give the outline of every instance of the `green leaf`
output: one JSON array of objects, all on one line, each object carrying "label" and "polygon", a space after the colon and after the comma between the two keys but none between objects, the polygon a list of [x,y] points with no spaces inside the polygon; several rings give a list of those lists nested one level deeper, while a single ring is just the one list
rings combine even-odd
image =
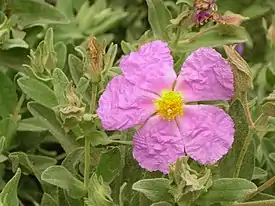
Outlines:
[{"label": "green leaf", "polygon": [[56,198],[57,194],[57,191],[55,187],[46,183],[41,180],[41,175],[44,170],[50,166],[54,165],[58,162],[55,159],[43,156],[37,155],[28,155],[22,152],[14,152],[9,155],[9,159],[11,160],[12,166],[12,170],[14,171],[20,167],[22,169],[22,173],[29,175],[27,174],[35,175],[36,178],[40,183],[44,192],[49,194]]},{"label": "green leaf", "polygon": [[173,48],[173,45],[172,48],[179,52],[190,52],[195,50],[201,47],[215,47],[222,46],[228,44],[233,44],[246,42],[251,43],[251,40],[249,35],[243,27],[230,24],[217,24],[217,25],[207,29],[205,32],[201,32],[200,36],[198,33],[191,35],[187,37],[183,40],[180,40],[177,45]]},{"label": "green leaf", "polygon": [[150,206],[171,206],[173,205],[167,202],[162,202],[164,201],[160,202],[154,203]]},{"label": "green leaf", "polygon": [[84,155],[84,148],[82,147],[80,147],[73,150],[73,151],[69,153],[63,161],[62,164],[72,175],[77,176],[78,174],[78,167],[80,163],[83,159]]},{"label": "green leaf", "polygon": [[17,130],[20,131],[24,131],[41,132],[49,130],[42,124],[41,123],[41,122],[37,120],[39,119],[33,118],[28,118],[20,120]]},{"label": "green leaf", "polygon": [[260,180],[267,178],[268,174],[267,171],[264,170],[258,167],[255,167],[252,179],[253,180],[261,179]]},{"label": "green leaf", "polygon": [[3,152],[6,146],[6,138],[3,136],[1,136],[0,139],[0,153],[4,153]]},{"label": "green leaf", "polygon": [[127,185],[126,181],[120,188],[119,197],[119,206],[124,206],[125,192],[125,188]]},{"label": "green leaf", "polygon": [[74,55],[72,54],[71,53],[68,57],[68,62],[70,71],[72,78],[73,79],[75,84],[79,84],[78,83],[83,74],[83,69],[84,65],[80,59]]},{"label": "green leaf", "polygon": [[6,149],[10,149],[9,148],[13,142],[14,136],[15,136],[18,125],[18,123],[11,118],[5,118],[0,121],[0,134],[5,137],[5,145]]},{"label": "green leaf", "polygon": [[17,189],[21,174],[21,170],[19,168],[16,173],[13,177],[13,178],[9,180],[9,181],[5,186],[2,191],[0,195],[0,202],[5,203],[4,205],[7,206],[17,206],[19,205],[19,201],[17,195]]},{"label": "green leaf", "polygon": [[81,206],[85,205],[84,202],[84,200],[82,199],[75,199],[70,197],[65,190],[60,189],[59,192],[60,190],[59,195],[59,201],[60,203],[64,203],[65,204],[61,206]]},{"label": "green leaf", "polygon": [[193,6],[193,0],[177,0],[176,4],[184,3],[191,7]]},{"label": "green leaf", "polygon": [[245,197],[248,194],[256,191],[257,190],[257,186],[253,183],[247,180],[239,178],[222,178],[213,181],[213,185],[209,188],[208,192],[204,194],[200,197],[196,203],[205,206],[210,205],[214,203],[227,202],[242,201]]},{"label": "green leaf", "polygon": [[9,40],[5,41],[1,44],[1,48],[4,50],[8,50],[14,48],[23,48],[28,49],[29,47],[29,46],[24,40],[20,39],[7,39]]},{"label": "green leaf", "polygon": [[62,42],[57,42],[59,43],[56,43],[54,47],[55,47],[54,49],[56,53],[57,57],[56,56],[57,60],[57,64],[56,67],[62,69],[64,68],[66,62],[67,56],[67,49],[66,45]]},{"label": "green leaf", "polygon": [[[229,114],[232,118],[235,126],[235,133],[233,146],[226,156],[220,161],[219,165],[220,173],[221,177],[234,177],[237,169],[236,166],[239,160],[241,152],[245,144],[246,139],[249,134],[249,128],[246,117],[244,108],[240,100],[236,99],[231,105],[229,110]],[[254,157],[254,145],[252,140],[242,162],[241,169],[240,167],[239,177],[245,178],[250,180],[252,178],[254,167],[255,162]]]},{"label": "green leaf", "polygon": [[84,196],[86,191],[85,190],[84,184],[79,180],[74,177],[65,167],[61,166],[52,166],[48,168],[42,173],[41,179],[46,182],[53,185],[63,189],[67,191],[69,196],[73,198],[80,198]]},{"label": "green leaf", "polygon": [[40,81],[33,79],[29,77],[23,77],[17,80],[18,84],[24,93],[28,96],[34,100],[38,103],[46,107],[50,108],[54,107],[58,105],[58,103],[55,96],[53,91],[46,85]]},{"label": "green leaf", "polygon": [[112,149],[105,152],[101,154],[99,163],[97,167],[96,172],[97,176],[101,176],[105,182],[110,184],[115,178],[117,175],[118,177],[121,167],[121,153],[119,148],[116,147]]},{"label": "green leaf", "polygon": [[169,25],[171,17],[171,15],[169,11],[164,4],[165,3],[161,0],[146,0],[148,7],[148,19],[153,32],[158,37],[165,40],[167,38],[165,34],[166,27]]},{"label": "green leaf", "polygon": [[54,92],[57,100],[60,105],[65,105],[69,102],[67,102],[66,93],[67,88],[69,84],[69,81],[67,77],[63,72],[61,69],[57,68],[53,71],[53,82]]},{"label": "green leaf", "polygon": [[51,132],[51,133],[61,145],[63,148],[67,153],[71,151],[77,147],[77,144],[74,138],[66,134],[60,122],[58,122],[53,111],[45,107],[34,102],[29,102],[28,104],[28,108],[32,115],[39,120],[41,124]]},{"label": "green leaf", "polygon": [[50,195],[46,193],[44,193],[42,197],[41,204],[41,206],[59,206],[56,200]]},{"label": "green leaf", "polygon": [[107,71],[112,68],[112,67],[114,63],[115,58],[117,54],[117,45],[115,45],[111,44],[107,52],[104,57],[104,69],[102,70]]},{"label": "green leaf", "polygon": [[250,18],[255,18],[259,16],[261,16],[268,12],[269,10],[270,12],[270,7],[264,7],[259,4],[252,4],[252,5],[248,7],[243,10],[242,15]]},{"label": "green leaf", "polygon": [[100,205],[108,206],[112,206],[114,205],[113,201],[111,197],[111,189],[108,184],[107,184],[103,181],[102,177],[96,177],[98,176],[94,173],[90,179],[89,181],[88,190],[88,198],[85,199],[85,203],[89,206],[102,206]]},{"label": "green leaf", "polygon": [[[0,91],[0,116],[3,117],[7,117],[8,115],[13,113],[17,103],[17,97],[15,84],[2,72],[0,72],[0,80],[1,84]],[[1,57],[2,59],[2,56]]]},{"label": "green leaf", "polygon": [[225,46],[224,47],[225,51],[229,59],[234,75],[234,77],[235,97],[237,97],[241,98],[244,92],[248,92],[249,90],[253,88],[252,75],[251,69],[247,63],[239,54],[233,47]]},{"label": "green leaf", "polygon": [[74,17],[73,6],[73,2],[75,1],[71,0],[58,0],[56,3],[56,8],[61,12],[68,18],[72,18]]},{"label": "green leaf", "polygon": [[149,199],[154,202],[166,200],[171,200],[172,198],[171,194],[169,192],[169,185],[170,183],[168,179],[162,178],[157,178],[153,179],[146,179],[140,180],[137,182],[133,184],[132,189],[142,193]]},{"label": "green leaf", "polygon": [[21,48],[13,48],[15,49],[4,50],[0,50],[0,57],[1,55],[0,62],[1,66],[13,69],[16,71],[23,71],[24,69],[22,65],[24,64],[28,64],[29,62],[28,56],[29,54],[29,50]]},{"label": "green leaf", "polygon": [[27,25],[42,24],[59,24],[68,23],[68,19],[60,12],[53,6],[43,1],[35,0],[12,0],[8,2],[10,2],[10,6],[13,10],[13,13],[17,16],[18,16],[23,26]]},{"label": "green leaf", "polygon": [[275,116],[275,89],[269,96],[264,99],[262,105],[262,109],[263,113],[264,113],[269,116]]},{"label": "green leaf", "polygon": [[275,172],[275,163],[271,157],[270,159],[270,154],[272,154],[274,152],[275,148],[275,146],[273,142],[268,138],[264,137],[261,142],[260,144],[260,148],[263,153],[264,158],[265,158],[268,169],[272,170],[272,172]]},{"label": "green leaf", "polygon": [[121,48],[125,55],[127,55],[131,52],[135,51],[135,49],[130,43],[123,41],[121,43]]},{"label": "green leaf", "polygon": [[32,174],[36,175],[38,180],[40,180],[40,176],[42,171],[51,166],[56,164],[58,162],[54,159],[49,157],[38,155],[32,155],[30,154],[28,155],[22,152],[14,152],[9,154],[9,157],[12,163],[12,167],[13,171],[17,170],[20,164],[22,167],[22,171],[23,173]]}]

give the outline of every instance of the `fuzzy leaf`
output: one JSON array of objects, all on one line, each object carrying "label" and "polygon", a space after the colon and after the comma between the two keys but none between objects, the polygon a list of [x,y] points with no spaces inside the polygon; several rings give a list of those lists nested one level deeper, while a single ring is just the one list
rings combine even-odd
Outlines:
[{"label": "fuzzy leaf", "polygon": [[67,88],[69,84],[69,81],[67,77],[61,69],[57,68],[53,71],[53,82],[54,92],[57,100],[60,105],[64,105],[68,103],[65,95],[66,93]]},{"label": "fuzzy leaf", "polygon": [[111,189],[108,184],[105,183],[101,177],[97,177],[96,173],[95,175],[94,173],[90,179],[88,187],[88,198],[86,198],[85,203],[89,206],[102,206],[100,205],[108,206],[112,206],[114,205],[113,201],[111,197]]},{"label": "fuzzy leaf", "polygon": [[78,146],[74,138],[66,134],[61,124],[57,120],[53,111],[41,105],[34,102],[29,102],[28,104],[28,108],[32,115],[40,121],[43,126],[48,129],[51,133],[61,145],[66,152],[70,152],[71,151]]},{"label": "fuzzy leaf", "polygon": [[19,168],[16,173],[13,177],[13,178],[9,180],[9,181],[5,186],[2,191],[0,195],[0,202],[4,203],[5,206],[17,206],[19,205],[19,201],[17,195],[17,189],[21,174],[21,170]]},{"label": "fuzzy leaf", "polygon": [[48,24],[50,23],[55,24],[64,23],[68,23],[68,19],[60,12],[53,6],[43,1],[35,0],[11,0],[10,3],[11,8],[13,9],[13,13],[20,18],[21,23],[22,21],[23,27],[24,25],[43,24]]},{"label": "fuzzy leaf", "polygon": [[233,47],[225,46],[224,47],[225,51],[228,57],[233,70],[234,76],[235,97],[241,97],[241,96],[243,92],[247,92],[249,89],[253,88],[252,79],[252,73],[249,66],[246,62]]},{"label": "fuzzy leaf", "polygon": [[177,51],[182,52],[190,52],[195,50],[201,47],[215,47],[222,46],[228,44],[242,43],[245,42],[251,43],[251,40],[249,35],[244,28],[239,26],[226,24],[219,24],[215,26],[214,26],[210,29],[209,29],[202,34],[201,35],[195,34],[192,35],[192,37],[188,36],[184,40],[180,40],[174,49]]},{"label": "fuzzy leaf", "polygon": [[146,0],[148,7],[148,19],[151,27],[153,31],[156,36],[162,39],[166,39],[165,31],[167,26],[169,25],[171,17],[171,15],[169,11],[162,0]]},{"label": "fuzzy leaf", "polygon": [[208,192],[204,194],[198,199],[197,203],[204,206],[210,205],[214,203],[239,201],[243,200],[246,195],[257,190],[257,186],[253,183],[247,180],[239,178],[223,178],[213,181],[213,186],[209,188]]},{"label": "fuzzy leaf", "polygon": [[102,177],[104,181],[105,182],[110,184],[119,173],[121,168],[121,154],[120,149],[116,147],[117,148],[114,148],[101,154],[99,163],[97,167],[96,172],[97,175]]},{"label": "fuzzy leaf", "polygon": [[40,81],[37,80],[29,77],[23,77],[19,79],[18,80],[18,84],[24,93],[31,98],[40,104],[46,107],[51,108],[58,105],[58,103],[55,96],[53,91],[46,85]]},{"label": "fuzzy leaf", "polygon": [[85,194],[85,188],[82,182],[74,177],[65,167],[61,166],[52,166],[48,168],[42,173],[41,179],[46,182],[53,185],[63,189],[67,191],[69,196],[73,197],[74,198],[80,198],[84,196]]},{"label": "fuzzy leaf", "polygon": [[15,84],[2,72],[0,72],[0,80],[1,84],[0,91],[0,116],[3,117],[7,117],[8,115],[13,113],[17,103],[17,97]]},{"label": "fuzzy leaf", "polygon": [[[245,140],[249,134],[249,128],[245,113],[244,108],[240,100],[238,99],[231,104],[229,111],[229,114],[232,118],[234,122],[235,126],[235,133],[233,146],[226,156],[223,158],[219,164],[220,173],[221,177],[233,177],[236,172],[236,166],[245,142]],[[241,166],[240,173],[238,177],[245,178],[250,180],[252,178],[254,167],[255,162],[254,157],[254,145],[252,141],[251,141],[250,145],[245,155]]]},{"label": "fuzzy leaf", "polygon": [[155,178],[153,179],[146,179],[140,180],[137,182],[133,184],[132,189],[138,191],[142,193],[149,199],[154,202],[166,200],[171,200],[172,198],[171,194],[169,192],[169,180],[164,178]]}]

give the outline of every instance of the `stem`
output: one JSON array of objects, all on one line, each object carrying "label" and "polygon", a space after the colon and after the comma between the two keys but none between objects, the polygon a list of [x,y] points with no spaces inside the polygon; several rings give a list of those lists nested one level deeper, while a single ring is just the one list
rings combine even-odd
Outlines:
[{"label": "stem", "polygon": [[189,43],[198,37],[201,36],[207,32],[212,29],[212,27],[208,27],[210,28],[207,28],[197,33],[192,36],[191,36],[185,40],[180,41],[177,43],[182,44]]},{"label": "stem", "polygon": [[252,198],[261,192],[268,188],[275,183],[275,176],[271,178],[259,187],[258,187],[257,191],[254,192],[249,194],[245,197],[245,201],[250,199]]},{"label": "stem", "polygon": [[[86,188],[88,187],[90,175],[90,171],[91,163],[90,164],[91,158],[91,154],[90,156],[91,148],[90,141],[86,136],[85,141],[85,148],[84,146],[85,160],[84,177],[84,184]],[[97,85],[93,84],[92,87],[91,96],[90,109],[90,113],[93,114],[96,108],[95,109],[96,105],[97,89]]]},{"label": "stem", "polygon": [[21,108],[25,99],[25,94],[22,93],[22,94],[18,102],[17,103],[16,107],[14,111],[13,118],[15,121],[19,120],[19,114],[21,110]]},{"label": "stem", "polygon": [[270,206],[274,205],[275,201],[275,200],[272,199],[270,200],[254,201],[252,202],[239,203],[235,203],[231,206]]},{"label": "stem", "polygon": [[90,113],[93,114],[96,108],[94,107],[96,107],[96,103],[97,91],[98,90],[97,85],[93,84],[92,87],[91,93],[90,108]]},{"label": "stem", "polygon": [[241,98],[243,103],[247,119],[248,122],[252,128],[255,128],[255,125],[251,117],[249,106],[248,100],[247,97],[247,93],[243,94]]},{"label": "stem", "polygon": [[85,146],[84,150],[85,154],[85,162],[84,177],[84,184],[86,188],[88,187],[90,172],[90,165],[91,167],[90,161],[91,157],[90,156],[90,142],[88,138],[85,138]]},{"label": "stem", "polygon": [[237,161],[236,165],[236,169],[233,176],[235,178],[239,177],[239,175],[243,161],[246,153],[250,144],[252,137],[253,132],[252,131],[250,128],[247,136],[245,139],[243,147],[240,153],[240,155]]}]

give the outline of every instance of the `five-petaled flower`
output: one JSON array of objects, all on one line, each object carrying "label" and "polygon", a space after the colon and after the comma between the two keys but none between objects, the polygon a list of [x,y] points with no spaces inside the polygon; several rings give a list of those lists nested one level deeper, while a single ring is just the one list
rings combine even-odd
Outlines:
[{"label": "five-petaled flower", "polygon": [[150,171],[160,170],[164,173],[168,172],[169,164],[173,163],[180,157],[188,155],[202,164],[210,164],[214,163],[227,153],[232,145],[234,137],[234,125],[232,119],[223,110],[211,105],[188,104],[192,102],[219,100],[229,100],[233,94],[233,76],[230,65],[218,52],[211,48],[201,48],[192,53],[186,60],[178,77],[173,68],[173,59],[166,43],[158,40],[142,45],[138,51],[130,53],[128,56],[124,56],[120,63],[123,74],[112,79],[108,84],[105,91],[100,98],[97,112],[102,122],[103,127],[107,130],[124,130],[138,125],[142,125],[137,131],[133,138],[134,147],[133,150],[133,156],[139,162],[140,166]]}]

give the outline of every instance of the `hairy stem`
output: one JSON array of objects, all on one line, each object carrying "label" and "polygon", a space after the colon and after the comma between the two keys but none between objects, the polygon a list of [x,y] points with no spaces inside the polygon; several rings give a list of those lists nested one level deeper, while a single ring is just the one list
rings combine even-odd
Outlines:
[{"label": "hairy stem", "polygon": [[90,142],[88,138],[85,138],[85,146],[84,150],[85,156],[85,162],[84,177],[84,184],[87,189],[89,181],[90,173],[90,158],[91,160],[90,153]]},{"label": "hairy stem", "polygon": [[257,195],[263,191],[268,188],[275,183],[275,176],[274,176],[268,180],[263,184],[259,187],[258,187],[257,191],[254,192],[249,194],[245,197],[245,200],[248,200],[252,198]]},{"label": "hairy stem", "polygon": [[[87,189],[89,181],[90,176],[90,172],[91,162],[90,164],[91,158],[91,154],[90,156],[91,150],[91,146],[90,141],[86,136],[85,139],[85,148],[84,146],[85,160],[84,177],[84,184]],[[90,113],[93,114],[95,112],[96,106],[97,88],[97,85],[92,85],[91,97],[90,106]]]},{"label": "hairy stem", "polygon": [[242,95],[241,99],[244,106],[245,111],[247,119],[248,122],[250,126],[254,129],[255,127],[255,125],[252,119],[250,111],[249,104],[247,96],[247,93],[246,93]]},{"label": "hairy stem", "polygon": [[19,120],[19,116],[21,108],[25,99],[25,94],[22,93],[22,94],[17,104],[13,114],[13,120],[17,121]]}]

